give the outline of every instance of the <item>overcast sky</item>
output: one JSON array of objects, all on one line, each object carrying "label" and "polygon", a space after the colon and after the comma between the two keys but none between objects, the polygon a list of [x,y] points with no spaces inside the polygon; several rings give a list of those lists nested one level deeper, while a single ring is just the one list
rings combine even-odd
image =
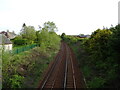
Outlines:
[{"label": "overcast sky", "polygon": [[67,34],[72,35],[81,34],[79,33],[89,34],[99,28],[101,28],[102,30],[103,26],[110,28],[111,24],[114,26],[118,24],[118,1],[120,0],[0,0],[0,31],[6,31],[8,28],[10,32],[14,30],[17,33],[19,33],[21,28],[22,28],[23,23],[26,23],[26,25],[31,25],[38,29],[38,25],[40,25],[42,26],[44,22],[51,21],[53,21],[56,25],[58,28],[58,32],[56,33],[60,34],[64,32]]}]

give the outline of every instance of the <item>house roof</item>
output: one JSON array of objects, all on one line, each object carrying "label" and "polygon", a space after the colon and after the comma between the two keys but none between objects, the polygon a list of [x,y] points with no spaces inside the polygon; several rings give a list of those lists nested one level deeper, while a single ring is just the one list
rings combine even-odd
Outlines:
[{"label": "house roof", "polygon": [[0,34],[0,45],[3,44],[12,44],[12,43],[9,38],[7,38],[4,34]]},{"label": "house roof", "polygon": [[16,34],[12,32],[7,32],[8,38],[11,39],[15,38]]},{"label": "house roof", "polygon": [[6,31],[8,32],[3,31],[1,32],[0,33],[0,34],[4,34],[7,38],[12,39],[14,39],[16,36],[17,35],[13,32]]}]

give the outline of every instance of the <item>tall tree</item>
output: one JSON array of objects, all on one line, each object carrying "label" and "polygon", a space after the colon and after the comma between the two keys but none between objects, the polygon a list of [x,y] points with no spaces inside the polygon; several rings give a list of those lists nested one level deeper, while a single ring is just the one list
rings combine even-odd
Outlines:
[{"label": "tall tree", "polygon": [[32,26],[24,26],[24,29],[20,32],[22,33],[20,33],[23,39],[27,39],[28,42],[26,42],[30,44],[33,43],[36,38],[36,32],[34,27]]},{"label": "tall tree", "polygon": [[24,23],[23,26],[24,27],[27,25]]},{"label": "tall tree", "polygon": [[64,40],[66,34],[64,33],[63,32],[61,36],[62,40]]},{"label": "tall tree", "polygon": [[38,40],[41,46],[41,47],[46,48],[50,48],[57,49],[59,47],[60,39],[60,38],[55,32],[57,29],[56,25],[54,24],[56,23],[50,22],[49,21],[44,23],[44,27],[40,30],[40,32],[38,36]]},{"label": "tall tree", "polygon": [[49,22],[45,22],[44,25],[44,29],[45,29],[51,32],[56,32],[57,30],[57,28],[54,22],[47,21]]}]

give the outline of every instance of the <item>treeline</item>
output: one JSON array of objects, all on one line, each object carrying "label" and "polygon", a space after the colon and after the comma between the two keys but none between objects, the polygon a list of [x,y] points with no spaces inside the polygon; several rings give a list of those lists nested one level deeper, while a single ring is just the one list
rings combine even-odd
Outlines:
[{"label": "treeline", "polygon": [[45,48],[48,47],[49,47],[53,48],[51,47],[55,48],[59,47],[55,45],[59,45],[57,44],[60,43],[60,37],[56,34],[57,28],[54,22],[47,21],[49,22],[45,22],[43,25],[43,29],[42,27],[39,27],[40,30],[34,30],[36,29],[32,26],[26,26],[26,24],[24,23],[19,35],[12,40],[14,44],[14,46],[18,46],[31,44],[36,43],[40,45]]},{"label": "treeline", "polygon": [[[92,81],[89,86],[92,87],[119,87],[119,82],[120,78],[119,73],[120,67],[119,69],[120,60],[119,62],[120,54],[119,56],[120,50],[120,25],[117,25],[117,26],[109,28],[110,29],[105,29],[101,30],[99,29],[93,32],[90,38],[84,42],[84,48],[87,52],[89,55],[89,60],[84,63],[86,63],[88,64],[95,74],[92,76],[95,76],[91,78]],[[100,84],[92,84],[95,83],[97,81]]]},{"label": "treeline", "polygon": [[[82,41],[77,41],[77,43],[71,43],[71,46],[75,46],[73,48],[79,47],[74,51],[78,53],[77,54],[79,61],[81,67],[84,75],[86,79],[87,86],[90,88],[111,88],[109,87],[115,88],[119,88],[120,86],[120,76],[119,70],[120,72],[120,65],[119,67],[120,62],[119,57],[120,59],[120,25],[116,25],[115,27],[111,27],[108,29],[99,29],[95,31],[92,33],[90,38],[86,39],[85,39],[81,42]],[[74,40],[70,39],[67,38],[69,42],[73,41]]]},{"label": "treeline", "polygon": [[69,45],[74,44],[75,44],[80,41],[82,41],[86,38],[81,38],[68,35],[67,36],[64,32],[63,34],[62,32],[61,39],[69,44]]}]

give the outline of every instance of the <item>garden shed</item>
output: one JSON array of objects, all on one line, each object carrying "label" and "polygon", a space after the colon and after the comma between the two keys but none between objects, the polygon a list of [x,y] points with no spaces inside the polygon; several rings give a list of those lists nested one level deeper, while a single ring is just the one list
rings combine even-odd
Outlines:
[{"label": "garden shed", "polygon": [[6,51],[12,50],[12,43],[9,38],[7,38],[4,34],[0,34],[0,49],[4,49]]}]

